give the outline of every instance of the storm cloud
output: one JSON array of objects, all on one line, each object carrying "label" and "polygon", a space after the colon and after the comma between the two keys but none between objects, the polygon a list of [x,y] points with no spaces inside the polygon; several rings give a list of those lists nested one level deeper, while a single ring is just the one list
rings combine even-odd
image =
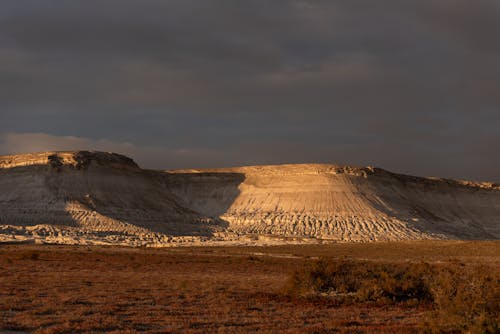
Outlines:
[{"label": "storm cloud", "polygon": [[120,151],[133,156],[144,167],[163,169],[277,163],[319,162],[379,166],[390,170],[414,174],[499,181],[500,158],[500,45],[497,41],[500,28],[500,3],[496,1],[400,1],[188,1],[131,0],[69,1],[20,1],[0,3],[0,154],[37,150],[89,148]]}]

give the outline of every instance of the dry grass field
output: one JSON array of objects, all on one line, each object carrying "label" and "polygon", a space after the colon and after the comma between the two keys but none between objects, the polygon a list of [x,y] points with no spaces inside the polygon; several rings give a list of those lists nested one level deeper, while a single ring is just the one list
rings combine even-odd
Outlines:
[{"label": "dry grass field", "polygon": [[[153,249],[32,245],[0,245],[0,330],[19,332],[54,333],[94,332],[202,333],[379,333],[457,332],[454,328],[438,325],[435,302],[408,298],[397,300],[378,298],[350,298],[355,292],[340,294],[325,293],[322,289],[332,283],[308,286],[307,282],[317,274],[318,257],[327,263],[354,263],[353,268],[368,267],[383,264],[384,269],[425,262],[431,267],[442,266],[472,272],[478,267],[493,286],[498,284],[500,263],[500,242],[423,241],[417,242],[255,247],[212,247]],[[319,275],[336,275],[335,270],[329,267]],[[434,321],[432,327],[425,324]]]}]

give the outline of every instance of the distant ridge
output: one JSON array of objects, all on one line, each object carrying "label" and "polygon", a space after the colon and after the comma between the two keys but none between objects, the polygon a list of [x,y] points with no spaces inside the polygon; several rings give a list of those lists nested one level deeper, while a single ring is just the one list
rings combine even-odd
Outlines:
[{"label": "distant ridge", "polygon": [[411,176],[393,173],[380,168],[343,166],[324,164],[292,164],[209,169],[154,171],[141,169],[132,159],[120,154],[94,151],[63,151],[0,156],[0,242],[36,242],[78,244],[111,244],[137,246],[168,246],[177,244],[250,243],[351,241],[357,242],[446,238],[459,239],[500,239],[500,185],[488,182],[475,182]]},{"label": "distant ridge", "polygon": [[116,166],[120,165],[135,168],[139,168],[137,164],[132,159],[120,154],[108,152],[90,151],[52,151],[48,152],[44,152],[13,155],[0,156],[0,168],[10,168],[24,166],[35,165],[70,166],[78,169],[88,167],[92,161],[94,161],[101,165],[107,164]]}]

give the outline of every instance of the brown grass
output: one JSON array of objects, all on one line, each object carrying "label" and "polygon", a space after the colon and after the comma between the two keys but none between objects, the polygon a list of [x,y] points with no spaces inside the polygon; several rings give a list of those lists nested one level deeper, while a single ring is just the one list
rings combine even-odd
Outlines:
[{"label": "brown grass", "polygon": [[433,309],[421,323],[423,332],[438,333],[500,333],[500,268],[492,266],[468,264],[455,262],[432,264],[423,262],[415,263],[374,262],[354,260],[342,260],[323,259],[313,262],[291,274],[285,289],[285,294],[301,296],[319,296],[335,300],[342,304],[352,304],[369,302],[386,305],[404,303],[411,305],[420,305],[431,306]]},{"label": "brown grass", "polygon": [[[299,247],[273,248],[251,247],[181,248],[160,250],[122,248],[14,245],[0,246],[0,329],[46,333],[102,332],[197,333],[217,332],[224,333],[354,333],[408,333],[421,331],[420,323],[428,318],[430,329],[433,310],[428,304],[359,301],[355,303],[341,303],[336,299],[314,296],[304,297],[282,294],[283,288],[291,274],[315,260],[316,252],[322,252],[331,258],[343,259],[346,247],[351,247],[352,253],[360,258],[377,257],[373,250],[362,253],[363,245],[329,245],[312,249]],[[498,242],[485,246],[486,251],[473,254],[474,261],[465,261],[466,266],[479,260],[491,266],[498,254],[492,256],[491,248],[498,248]],[[389,261],[406,261],[406,253],[398,259],[390,244],[389,251],[381,249],[378,259],[384,260],[382,253],[388,253]],[[464,243],[462,254],[468,255],[468,250],[480,248],[477,244]],[[426,253],[432,244],[422,244],[422,253]],[[448,253],[438,260],[448,261]],[[415,259],[420,260],[420,255],[415,250]]]},{"label": "brown grass", "polygon": [[337,260],[324,259],[314,262],[298,270],[292,274],[285,288],[285,293],[295,295],[321,295],[335,297],[343,302],[363,302],[374,301],[387,303],[411,301],[421,303],[433,301],[430,283],[435,275],[431,266],[426,263],[385,263],[354,260]]}]

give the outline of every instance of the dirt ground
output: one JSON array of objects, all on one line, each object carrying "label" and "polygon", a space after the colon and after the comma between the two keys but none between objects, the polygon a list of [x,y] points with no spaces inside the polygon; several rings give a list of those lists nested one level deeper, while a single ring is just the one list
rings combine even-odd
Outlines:
[{"label": "dirt ground", "polygon": [[500,266],[500,242],[430,241],[417,242],[315,245],[299,246],[251,247],[211,247],[152,249],[101,247],[32,245],[0,245],[0,331],[47,333],[104,332],[193,333],[374,333],[405,333],[418,332],[419,326],[429,307],[409,304],[372,304],[340,305],[333,300],[325,298],[292,297],[283,293],[283,287],[293,271],[318,257],[327,257],[393,261],[460,261],[464,263],[484,263],[495,266]]}]

